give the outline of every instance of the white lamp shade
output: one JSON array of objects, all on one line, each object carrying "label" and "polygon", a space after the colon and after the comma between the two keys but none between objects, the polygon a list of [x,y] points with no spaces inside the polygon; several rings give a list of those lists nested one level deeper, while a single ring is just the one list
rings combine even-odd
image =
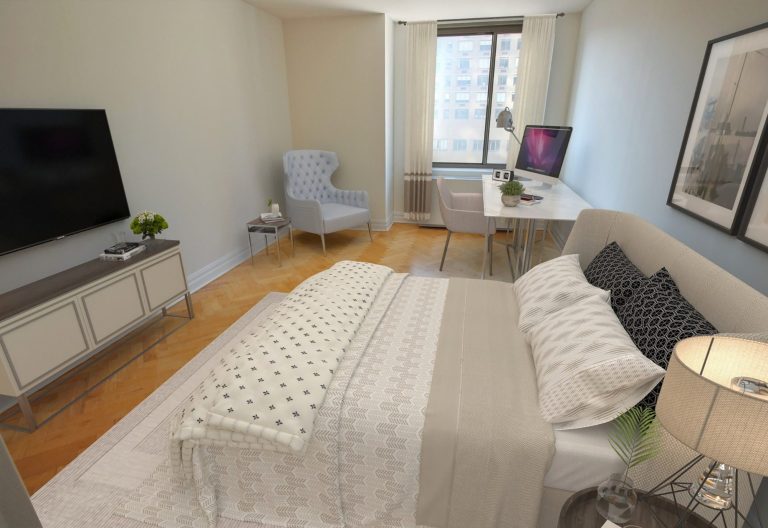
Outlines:
[{"label": "white lamp shade", "polygon": [[768,397],[764,394],[752,394],[741,391],[732,383],[735,378],[745,377],[768,381],[768,344],[732,337],[691,337],[677,343],[662,386],[656,412],[660,423],[670,434],[695,451],[712,459],[755,474],[768,476]]}]

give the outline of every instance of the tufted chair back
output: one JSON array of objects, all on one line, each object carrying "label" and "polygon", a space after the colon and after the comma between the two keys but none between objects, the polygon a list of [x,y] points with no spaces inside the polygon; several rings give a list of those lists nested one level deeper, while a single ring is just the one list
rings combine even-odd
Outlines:
[{"label": "tufted chair back", "polygon": [[284,153],[285,189],[286,193],[289,197],[301,200],[317,200],[322,203],[327,203],[333,201],[335,196],[335,190],[331,182],[331,177],[339,165],[335,152],[316,150],[295,150]]}]

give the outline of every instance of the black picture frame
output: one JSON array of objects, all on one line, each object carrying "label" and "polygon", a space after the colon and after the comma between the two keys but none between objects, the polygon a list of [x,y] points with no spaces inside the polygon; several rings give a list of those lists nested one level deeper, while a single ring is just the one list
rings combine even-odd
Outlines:
[{"label": "black picture frame", "polygon": [[761,194],[762,186],[766,184],[766,173],[768,173],[768,138],[764,138],[766,143],[763,147],[762,158],[752,185],[751,191],[746,203],[744,213],[739,224],[737,235],[738,239],[760,250],[768,253],[768,242],[762,242],[749,237],[747,233],[755,209]]},{"label": "black picture frame", "polygon": [[737,38],[752,33],[768,29],[768,22],[761,24],[708,41],[704,56],[683,138],[667,200],[667,205],[706,224],[731,235],[738,235],[745,227],[745,215],[750,203],[756,199],[754,191],[756,181],[764,163],[768,141],[768,120],[763,126],[756,138],[757,145],[752,163],[745,177],[743,189],[737,203],[734,204],[733,217],[729,225],[724,225],[684,207],[674,202],[678,180],[691,136],[691,132],[696,112],[699,107],[702,88],[708,71],[713,46],[721,42]]}]

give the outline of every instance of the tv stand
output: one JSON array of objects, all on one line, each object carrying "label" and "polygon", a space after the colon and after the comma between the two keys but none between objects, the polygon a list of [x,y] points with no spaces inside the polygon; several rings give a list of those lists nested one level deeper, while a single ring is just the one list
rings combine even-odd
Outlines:
[{"label": "tv stand", "polygon": [[43,424],[167,336],[164,335],[44,420],[37,421],[29,399],[33,393],[39,394],[54,380],[72,373],[87,360],[131,332],[152,320],[168,315],[166,308],[184,297],[188,314],[183,319],[192,319],[194,314],[181,256],[179,242],[170,240],[149,240],[145,251],[126,261],[118,262],[96,259],[0,295],[0,395],[17,404],[29,427],[0,423],[0,427],[31,431]]}]

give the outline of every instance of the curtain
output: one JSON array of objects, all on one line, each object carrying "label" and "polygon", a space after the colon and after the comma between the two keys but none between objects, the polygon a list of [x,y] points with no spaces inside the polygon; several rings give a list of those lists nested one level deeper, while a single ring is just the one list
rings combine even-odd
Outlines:
[{"label": "curtain", "polygon": [[[518,87],[515,101],[513,107],[513,118],[516,136],[521,139],[526,125],[544,125],[544,116],[555,36],[556,15],[539,16],[525,17],[523,22],[521,55],[518,70]],[[514,168],[519,151],[519,145],[514,138],[510,137],[507,161],[507,168]]]},{"label": "curtain", "polygon": [[437,22],[410,23],[406,25],[407,33],[405,88],[405,134],[404,173],[404,214],[406,219],[420,221],[429,220],[431,205],[434,104],[437,32]]}]

